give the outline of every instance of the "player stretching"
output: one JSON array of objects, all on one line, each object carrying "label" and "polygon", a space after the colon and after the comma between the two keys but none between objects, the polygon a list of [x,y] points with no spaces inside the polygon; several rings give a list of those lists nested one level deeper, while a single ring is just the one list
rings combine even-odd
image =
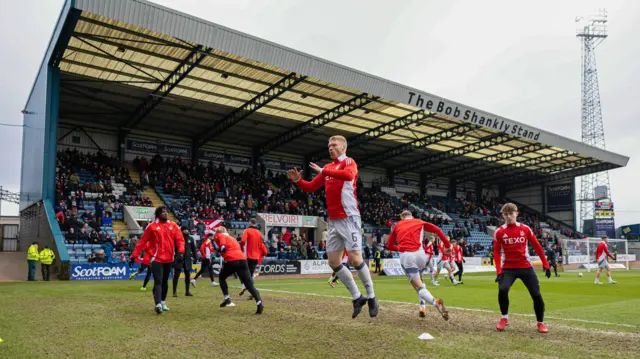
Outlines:
[{"label": "player stretching", "polygon": [[219,307],[235,306],[229,297],[228,286],[226,279],[233,274],[237,274],[241,282],[247,289],[252,296],[256,301],[257,309],[256,314],[262,314],[264,307],[259,293],[254,286],[247,260],[241,249],[237,240],[229,235],[225,227],[221,226],[216,229],[216,233],[214,240],[224,261],[219,275],[220,287],[225,298]]},{"label": "player stretching", "polygon": [[391,251],[395,251],[400,253],[400,263],[413,287],[417,292],[421,302],[420,313],[420,317],[425,317],[425,308],[423,302],[429,303],[438,310],[445,320],[448,320],[448,313],[441,299],[435,299],[430,292],[426,289],[421,277],[421,272],[426,265],[428,258],[422,247],[424,231],[426,231],[437,234],[440,239],[444,242],[444,246],[447,250],[452,246],[442,231],[436,226],[430,223],[417,219],[413,218],[411,212],[405,210],[400,214],[401,220],[394,227],[388,239],[386,248]]},{"label": "player stretching", "polygon": [[[329,278],[329,284],[331,288],[335,288],[338,281],[339,280],[337,272],[333,272]],[[347,267],[348,270],[349,268],[349,252],[345,249],[342,253],[342,265]]]},{"label": "player stretching", "polygon": [[609,280],[609,284],[614,284],[618,283],[611,278],[611,270],[608,262],[608,258],[615,260],[608,250],[608,237],[601,237],[602,241],[598,245],[596,251],[596,260],[598,264],[598,268],[596,274],[596,278],[594,284],[603,284],[598,280],[604,267],[607,271],[607,276]]},{"label": "player stretching", "polygon": [[[499,293],[498,298],[502,317],[496,327],[497,331],[503,331],[508,323],[509,291],[516,279],[520,279],[528,290],[533,300],[539,333],[549,332],[543,321],[544,317],[544,302],[540,292],[539,282],[534,269],[528,258],[527,243],[530,243],[542,262],[547,278],[551,277],[550,267],[542,247],[529,227],[516,221],[518,214],[517,205],[508,202],[502,207],[501,212],[505,223],[495,231],[493,243],[494,255],[497,277],[495,281],[499,283]],[[504,263],[500,262],[501,248],[504,252]]]},{"label": "player stretching", "polygon": [[[332,136],[328,142],[328,149],[332,162],[321,167],[314,163],[309,164],[310,168],[319,174],[310,182],[301,179],[301,173],[295,168],[288,171],[288,176],[298,187],[307,192],[315,192],[324,185],[326,193],[326,204],[329,217],[328,224],[327,248],[329,265],[337,273],[338,277],[351,293],[353,300],[353,309],[352,318],[356,318],[364,305],[368,304],[370,317],[375,317],[378,313],[378,306],[368,266],[364,262],[362,256],[362,243],[361,220],[356,194],[356,185],[358,177],[358,170],[355,161],[346,155],[347,142],[344,136]],[[349,258],[366,290],[366,297],[361,294],[349,269],[341,264],[341,255],[345,247],[348,251]]]},{"label": "player stretching", "polygon": [[[157,314],[170,310],[165,303],[166,298],[168,291],[168,280],[174,260],[183,261],[184,251],[184,239],[179,227],[174,223],[168,220],[168,214],[166,206],[161,206],[156,209],[155,214],[156,220],[149,224],[134,251],[132,255],[135,258],[139,256],[141,248],[146,248],[152,255],[150,268],[154,278],[154,283],[153,292],[155,304],[155,310]],[[178,253],[174,253],[177,248]]]},{"label": "player stretching", "polygon": [[[255,218],[251,218],[249,222],[249,227],[244,232],[240,244],[247,259],[250,274],[254,275],[251,279],[255,279],[259,274],[260,269],[258,266],[262,259],[262,257],[267,255],[268,251],[263,240],[262,234],[257,227],[257,221]],[[242,296],[246,292],[246,287],[242,283],[242,289],[238,296]],[[252,300],[252,297],[248,298]]]}]

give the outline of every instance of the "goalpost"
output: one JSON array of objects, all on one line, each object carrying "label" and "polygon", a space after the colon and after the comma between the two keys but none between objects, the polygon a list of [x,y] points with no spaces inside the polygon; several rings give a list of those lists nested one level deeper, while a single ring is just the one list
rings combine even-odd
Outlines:
[{"label": "goalpost", "polygon": [[[596,257],[596,249],[598,244],[602,241],[601,238],[590,238],[583,239],[564,239],[563,253],[563,264],[578,264],[580,268],[586,268],[589,273],[593,269],[597,269]],[[614,256],[615,260],[609,259],[609,264],[611,269],[624,269],[629,270],[629,261],[635,261],[635,255],[628,255],[628,244],[626,239],[617,239],[609,238],[608,243],[608,249],[610,254]]]}]

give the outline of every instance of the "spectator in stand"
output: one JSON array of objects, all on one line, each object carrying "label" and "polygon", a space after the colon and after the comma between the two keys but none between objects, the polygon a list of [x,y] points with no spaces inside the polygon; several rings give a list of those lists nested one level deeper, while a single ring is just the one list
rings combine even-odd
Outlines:
[{"label": "spectator in stand", "polygon": [[129,251],[129,246],[126,240],[125,241],[125,237],[121,236],[120,240],[116,243],[115,248],[116,251]]},{"label": "spectator in stand", "polygon": [[78,232],[78,241],[82,241],[80,242],[84,244],[88,243],[89,237],[88,232],[87,234],[86,229],[87,228],[83,227],[80,230],[79,234]]},{"label": "spectator in stand", "polygon": [[70,244],[74,244],[77,242],[78,238],[78,236],[76,232],[75,234],[75,230],[72,226],[67,232],[66,237],[66,241]]}]

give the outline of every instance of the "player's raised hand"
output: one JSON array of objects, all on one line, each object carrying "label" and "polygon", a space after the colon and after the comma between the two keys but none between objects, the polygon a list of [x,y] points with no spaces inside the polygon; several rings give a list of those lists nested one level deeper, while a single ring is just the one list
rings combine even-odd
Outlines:
[{"label": "player's raised hand", "polygon": [[314,170],[315,172],[320,173],[322,169],[321,167],[316,164],[312,162],[309,163],[310,168]]},{"label": "player's raised hand", "polygon": [[297,168],[293,167],[295,168],[288,170],[288,177],[294,182],[296,182],[301,179],[302,171],[298,172]]}]

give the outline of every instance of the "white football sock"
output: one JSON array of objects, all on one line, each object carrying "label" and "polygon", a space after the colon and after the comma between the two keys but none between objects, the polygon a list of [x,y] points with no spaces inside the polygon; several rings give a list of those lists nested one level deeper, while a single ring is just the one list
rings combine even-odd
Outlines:
[{"label": "white football sock", "polygon": [[361,268],[356,267],[357,272],[360,279],[366,290],[367,296],[367,298],[374,298],[375,296],[372,279],[371,279],[369,267],[363,262],[360,267]]},{"label": "white football sock", "polygon": [[337,273],[339,279],[340,279],[350,292],[354,300],[360,298],[361,294],[357,286],[349,269],[344,266],[343,265]]},{"label": "white football sock", "polygon": [[420,288],[419,292],[418,290],[418,295],[421,300],[421,304],[422,306],[423,302],[429,303],[435,307],[435,299],[432,295],[428,290],[424,288]]}]

